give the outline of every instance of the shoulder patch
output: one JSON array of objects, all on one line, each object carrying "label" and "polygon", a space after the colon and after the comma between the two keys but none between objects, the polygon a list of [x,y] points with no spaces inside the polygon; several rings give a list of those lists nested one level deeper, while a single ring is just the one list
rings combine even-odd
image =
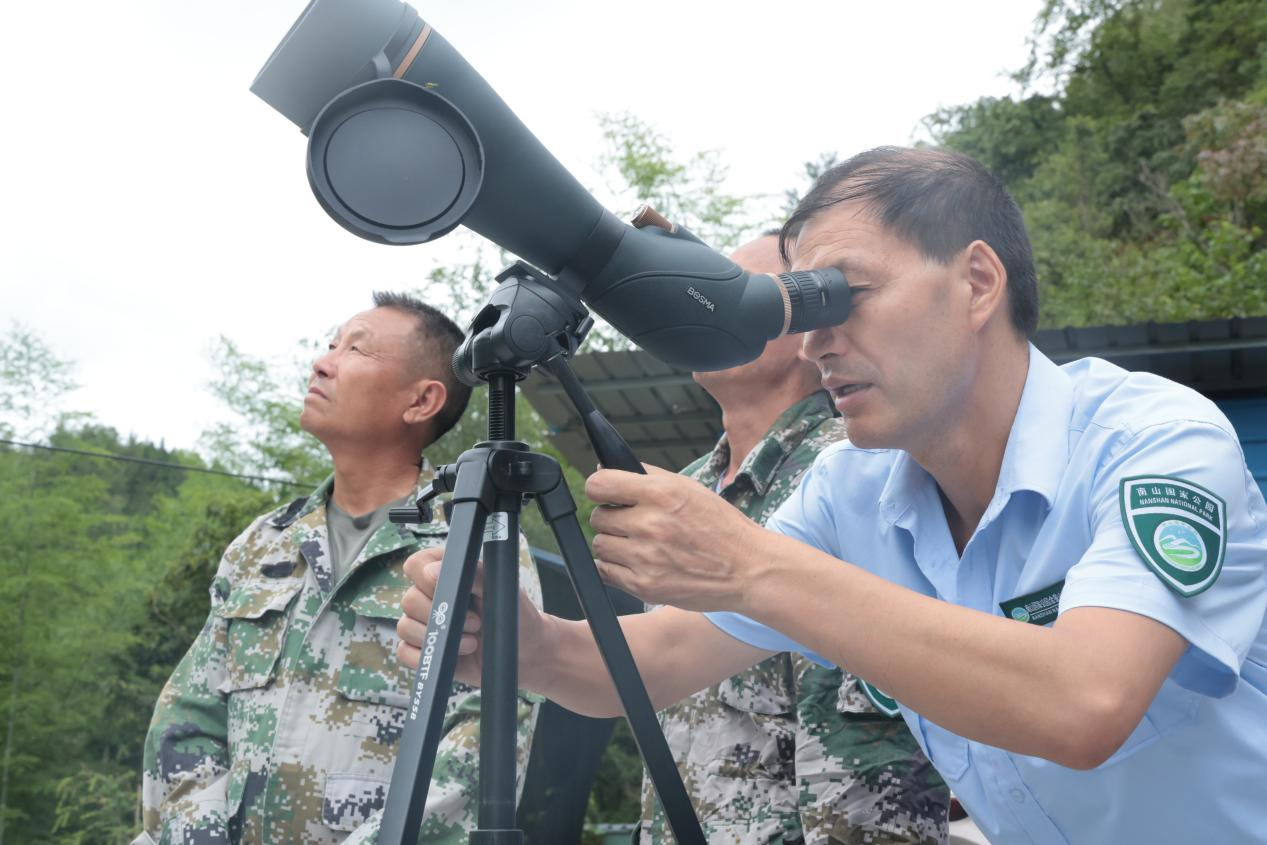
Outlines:
[{"label": "shoulder patch", "polygon": [[1194,596],[1209,588],[1217,579],[1223,563],[1226,544],[1226,503],[1218,495],[1197,484],[1174,477],[1155,475],[1125,478],[1121,481],[1119,498],[1123,524],[1132,544],[1142,559],[1171,590],[1184,597]]},{"label": "shoulder patch", "polygon": [[279,529],[284,529],[290,525],[298,516],[300,512],[306,505],[310,497],[306,495],[298,498],[289,503],[279,514],[270,521],[273,526]]}]

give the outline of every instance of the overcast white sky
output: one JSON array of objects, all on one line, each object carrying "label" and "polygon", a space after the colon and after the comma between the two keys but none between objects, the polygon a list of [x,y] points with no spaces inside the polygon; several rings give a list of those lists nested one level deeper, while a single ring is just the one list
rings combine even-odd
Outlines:
[{"label": "overcast white sky", "polygon": [[[208,350],[215,336],[226,334],[248,353],[281,360],[291,355],[298,339],[315,335],[367,306],[371,289],[416,286],[446,253],[445,242],[406,248],[380,246],[353,237],[327,218],[309,192],[303,165],[305,140],[295,127],[247,91],[255,73],[304,6],[304,0],[125,0],[118,2],[59,1],[8,5],[0,27],[0,76],[4,81],[5,130],[0,136],[3,197],[0,213],[0,331],[16,320],[36,330],[60,357],[73,359],[81,388],[65,403],[125,432],[187,448],[224,412],[208,394]],[[596,0],[416,0],[413,6],[471,62],[557,157],[586,185],[601,184],[593,169],[600,147],[595,112],[628,111],[661,129],[682,153],[715,148],[730,167],[732,193],[775,195],[801,182],[802,163],[832,149],[846,155],[880,144],[904,144],[919,136],[919,119],[937,108],[1014,91],[1004,72],[1021,66],[1039,0],[698,2],[633,4]]]}]

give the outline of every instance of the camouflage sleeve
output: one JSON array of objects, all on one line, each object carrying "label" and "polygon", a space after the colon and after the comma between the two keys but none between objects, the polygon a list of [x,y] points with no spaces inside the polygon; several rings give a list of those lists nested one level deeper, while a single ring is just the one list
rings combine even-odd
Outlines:
[{"label": "camouflage sleeve", "polygon": [[882,714],[870,701],[857,678],[836,668],[825,668],[798,656],[793,658],[797,689],[799,718],[796,741],[796,774],[802,826],[806,842],[857,843],[918,843],[924,845],[946,843],[950,791],[917,745],[903,719]]},{"label": "camouflage sleeve", "polygon": [[153,841],[161,845],[193,843],[229,843],[226,788],[229,765],[227,742],[227,698],[217,690],[225,679],[226,621],[217,613],[229,591],[229,574],[243,539],[251,532],[251,527],[226,550],[210,590],[211,610],[201,631],[172,674],[159,696],[146,738],[143,755],[143,832],[135,842]]},{"label": "camouflage sleeve", "polygon": [[[426,845],[465,845],[470,832],[477,827],[480,718],[480,692],[464,684],[456,684],[447,705],[443,728],[443,736],[438,749],[425,809],[420,842]],[[517,708],[517,794],[521,794],[541,697],[520,691]],[[542,606],[540,587],[526,538],[520,538],[521,587],[539,610]],[[380,810],[348,836],[343,845],[374,845],[382,815]]]}]

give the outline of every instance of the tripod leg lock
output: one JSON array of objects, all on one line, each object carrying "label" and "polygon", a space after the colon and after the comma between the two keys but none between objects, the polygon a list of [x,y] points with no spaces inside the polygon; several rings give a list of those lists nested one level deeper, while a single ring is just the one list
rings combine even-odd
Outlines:
[{"label": "tripod leg lock", "polygon": [[416,500],[413,507],[393,508],[389,510],[388,517],[390,522],[401,524],[425,524],[434,521],[434,511],[431,501],[440,493],[452,489],[443,482],[444,475],[442,471],[447,468],[442,467],[434,480],[425,487]]},{"label": "tripod leg lock", "polygon": [[499,489],[535,495],[547,493],[562,483],[562,472],[557,461],[550,456],[529,452],[518,452],[507,450],[495,451],[489,461],[489,468]]}]

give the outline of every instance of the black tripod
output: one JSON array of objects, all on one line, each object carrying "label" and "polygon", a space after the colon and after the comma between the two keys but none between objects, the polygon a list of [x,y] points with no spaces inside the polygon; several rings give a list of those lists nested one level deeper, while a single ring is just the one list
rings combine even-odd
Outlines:
[{"label": "black tripod", "polygon": [[392,510],[393,522],[426,521],[427,501],[442,492],[453,492],[449,535],[379,834],[381,845],[415,845],[419,832],[481,543],[484,563],[483,640],[478,827],[470,836],[471,845],[522,845],[523,833],[515,827],[519,511],[527,498],[535,499],[557,542],[574,587],[673,832],[680,843],[704,843],[704,837],[576,517],[576,507],[557,461],[514,440],[514,385],[539,365],[557,378],[576,407],[602,466],[636,472],[644,471],[625,442],[589,400],[567,362],[592,324],[585,309],[525,263],[517,262],[496,276],[499,286],[472,323],[468,337],[454,356],[454,369],[465,383],[488,382],[488,440],[461,454],[455,463],[441,467],[414,507]]}]

